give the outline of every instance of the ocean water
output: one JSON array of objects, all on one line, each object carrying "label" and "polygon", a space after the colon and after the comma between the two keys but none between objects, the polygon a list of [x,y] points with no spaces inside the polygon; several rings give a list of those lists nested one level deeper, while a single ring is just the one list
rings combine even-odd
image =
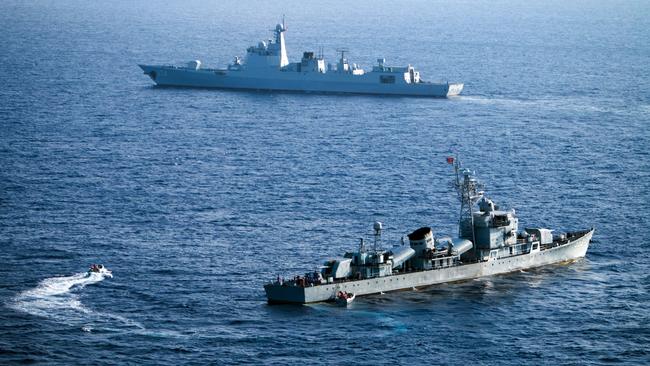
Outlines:
[{"label": "ocean water", "polygon": [[[1,1],[0,8],[0,363],[103,364],[505,364],[650,364],[650,249],[650,45],[650,4],[646,1],[416,1],[412,2],[366,1],[325,3],[198,1]],[[369,237],[373,220],[385,222],[384,246],[396,244],[401,236],[427,224],[439,235],[455,234],[458,206],[450,185],[452,173],[444,158],[453,151],[485,181],[489,195],[503,207],[516,207],[521,224],[567,230],[597,228],[587,257],[574,263],[422,289],[359,298],[347,309],[327,305],[267,306],[262,285],[279,274],[288,277],[312,270],[324,260],[355,248],[359,237]],[[296,61],[303,50],[324,48],[327,59],[334,61],[336,47],[349,47],[351,60],[368,69],[381,56],[391,65],[415,64],[425,79],[465,82],[463,96],[447,100],[413,98],[242,92],[154,87],[137,63],[175,63],[198,59],[211,66],[222,66],[270,33],[282,14],[287,15],[289,59]],[[90,263],[103,263],[114,271],[114,279],[83,274]]]}]

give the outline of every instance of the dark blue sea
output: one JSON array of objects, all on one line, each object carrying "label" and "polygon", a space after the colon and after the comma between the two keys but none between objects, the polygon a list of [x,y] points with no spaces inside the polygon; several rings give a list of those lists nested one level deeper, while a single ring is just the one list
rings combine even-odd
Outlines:
[{"label": "dark blue sea", "polygon": [[[5,1],[0,2],[0,325],[0,364],[291,364],[594,365],[650,363],[650,31],[649,1],[347,1],[343,2],[189,1]],[[437,235],[455,235],[459,209],[451,184],[452,172],[444,157],[454,152],[485,181],[489,195],[503,207],[516,208],[522,227],[547,227],[561,230],[597,229],[587,257],[577,262],[482,279],[360,298],[347,309],[325,304],[302,306],[268,306],[262,285],[280,275],[287,277],[311,271],[327,259],[356,248],[360,236],[370,237],[373,221],[385,222],[384,245],[389,248],[417,227],[431,226]],[[350,60],[368,69],[381,57],[396,66],[415,65],[425,79],[465,82],[461,98],[441,99],[248,92],[155,87],[136,65],[140,63],[178,63],[199,59],[209,66],[223,66],[271,33],[283,13],[286,17],[289,58],[296,62],[304,50],[324,49],[326,58],[334,63],[338,46],[350,48]],[[91,263],[102,263],[113,270],[114,278],[84,277]]]}]

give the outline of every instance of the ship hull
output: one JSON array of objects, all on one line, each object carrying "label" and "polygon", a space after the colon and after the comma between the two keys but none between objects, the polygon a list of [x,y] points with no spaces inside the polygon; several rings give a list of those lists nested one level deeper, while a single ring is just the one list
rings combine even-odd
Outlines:
[{"label": "ship hull", "polygon": [[210,69],[194,69],[182,67],[166,66],[138,65],[157,85],[164,86],[230,89],[285,91],[311,93],[329,93],[342,94],[346,93],[361,94],[392,95],[435,97],[443,98],[458,95],[463,90],[463,83],[406,83],[384,84],[379,83],[379,76],[372,73],[367,73],[363,75],[355,75],[331,73],[305,73],[274,70],[261,72],[250,72]]},{"label": "ship hull", "polygon": [[358,296],[408,289],[450,282],[460,281],[501,274],[558,263],[576,260],[585,256],[593,233],[593,229],[579,238],[557,247],[522,255],[494,259],[487,261],[444,268],[392,275],[383,277],[306,287],[292,286],[282,286],[276,283],[266,285],[265,289],[269,303],[295,303],[299,304],[319,302],[332,300],[338,291],[345,291],[354,293]]}]

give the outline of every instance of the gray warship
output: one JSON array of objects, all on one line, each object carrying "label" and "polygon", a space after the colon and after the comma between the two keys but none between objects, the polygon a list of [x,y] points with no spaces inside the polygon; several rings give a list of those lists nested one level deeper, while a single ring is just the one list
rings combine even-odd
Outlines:
[{"label": "gray warship", "polygon": [[454,185],[461,203],[458,237],[434,237],[431,227],[422,227],[408,234],[408,243],[385,251],[379,248],[383,226],[379,221],[374,224],[374,245],[368,249],[362,238],[358,251],[345,253],[343,257],[326,261],[320,270],[286,280],[280,277],[263,286],[269,303],[292,303],[301,304],[328,301],[333,301],[339,292],[346,292],[358,296],[415,288],[512,272],[557,263],[570,262],[585,256],[595,229],[555,234],[548,228],[530,228],[520,231],[514,209],[502,210],[484,194],[483,186],[472,171],[462,168],[458,159],[448,158],[448,162],[454,165],[455,175]]},{"label": "gray warship", "polygon": [[235,57],[232,63],[225,68],[203,68],[200,60],[191,61],[186,65],[138,65],[157,85],[166,86],[284,91],[314,93],[342,93],[393,95],[432,97],[445,97],[458,95],[463,89],[463,83],[435,82],[424,81],[412,66],[396,67],[385,65],[385,59],[381,58],[371,71],[365,71],[356,64],[351,64],[345,56],[347,49],[340,49],[340,58],[335,66],[326,63],[321,51],[317,56],[314,52],[304,52],[300,62],[289,63],[285,42],[285,33],[287,29],[284,20],[274,29],[274,39],[263,41],[247,49],[245,58]]}]

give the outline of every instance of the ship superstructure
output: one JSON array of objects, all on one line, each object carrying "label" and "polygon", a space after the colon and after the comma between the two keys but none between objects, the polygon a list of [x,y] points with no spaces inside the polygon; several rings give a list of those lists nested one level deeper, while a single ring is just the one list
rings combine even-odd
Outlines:
[{"label": "ship superstructure", "polygon": [[527,228],[521,231],[514,209],[502,210],[491,200],[484,195],[483,186],[470,169],[463,169],[457,159],[449,158],[455,169],[456,176],[454,182],[461,205],[458,237],[435,238],[431,227],[422,227],[408,234],[408,243],[385,251],[379,248],[383,225],[377,221],[374,225],[374,245],[369,249],[362,239],[358,251],[345,253],[343,257],[326,261],[320,270],[286,280],[280,277],[264,286],[269,303],[307,303],[333,300],[339,291],[363,295],[413,288],[504,273],[556,263],[576,260],[586,254],[594,229],[564,233],[554,235],[552,230],[541,228]]},{"label": "ship superstructure", "polygon": [[371,71],[366,71],[355,64],[351,64],[345,56],[347,49],[340,49],[340,57],[336,65],[326,63],[322,53],[304,52],[300,62],[289,63],[285,42],[286,28],[284,20],[275,26],[273,38],[248,48],[244,59],[237,56],[227,67],[222,69],[204,68],[199,60],[192,61],[183,66],[163,65],[138,65],[157,85],[170,86],[265,90],[326,93],[347,93],[418,96],[429,97],[445,97],[457,95],[463,90],[463,83],[435,82],[424,81],[412,66],[399,67],[385,66],[385,59],[380,58]]}]

